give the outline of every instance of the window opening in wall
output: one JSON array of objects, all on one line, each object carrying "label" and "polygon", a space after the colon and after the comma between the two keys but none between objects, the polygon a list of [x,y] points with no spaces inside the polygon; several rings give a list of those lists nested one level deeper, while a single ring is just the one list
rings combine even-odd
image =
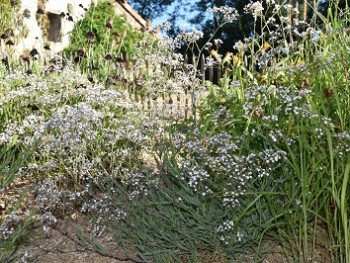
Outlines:
[{"label": "window opening in wall", "polygon": [[57,42],[61,42],[62,40],[62,36],[61,32],[62,28],[62,24],[60,16],[56,14],[50,13],[48,13],[49,24],[48,33],[48,41]]}]

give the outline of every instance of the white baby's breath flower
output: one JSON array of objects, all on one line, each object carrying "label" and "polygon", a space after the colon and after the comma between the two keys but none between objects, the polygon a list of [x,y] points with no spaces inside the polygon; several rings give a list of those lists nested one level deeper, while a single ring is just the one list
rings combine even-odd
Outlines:
[{"label": "white baby's breath flower", "polygon": [[233,47],[236,50],[240,53],[244,53],[247,49],[248,47],[249,46],[241,41],[237,41]]},{"label": "white baby's breath flower", "polygon": [[193,43],[197,41],[202,38],[203,38],[204,34],[203,32],[198,30],[193,30],[195,31],[185,32],[181,33],[180,35],[176,37],[177,41],[184,41],[188,43]]},{"label": "white baby's breath flower", "polygon": [[207,11],[207,12],[213,13],[214,16],[221,17],[222,19],[222,23],[230,23],[236,20],[237,20],[238,16],[239,16],[238,12],[235,8],[227,6],[222,6],[220,7],[209,8]]},{"label": "white baby's breath flower", "polygon": [[250,3],[245,6],[244,9],[245,13],[251,13],[253,15],[254,19],[257,19],[257,17],[261,17],[262,15],[263,10],[264,12],[264,7],[263,7],[261,2],[257,1],[257,2]]},{"label": "white baby's breath flower", "polygon": [[171,29],[171,23],[168,21],[164,21],[166,22],[161,23],[156,26],[156,28],[160,30],[164,30],[167,31]]}]

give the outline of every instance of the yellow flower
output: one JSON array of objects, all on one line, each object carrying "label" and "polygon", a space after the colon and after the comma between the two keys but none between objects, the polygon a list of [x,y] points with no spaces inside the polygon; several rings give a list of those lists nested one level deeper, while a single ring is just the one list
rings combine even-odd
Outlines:
[{"label": "yellow flower", "polygon": [[300,57],[299,56],[297,60],[291,60],[289,64],[291,66],[300,65],[304,65],[304,62],[302,58]]},{"label": "yellow flower", "polygon": [[265,42],[261,48],[263,52],[264,52],[271,48],[270,44],[266,42]]},{"label": "yellow flower", "polygon": [[222,64],[224,64],[230,61],[232,57],[232,53],[231,52],[227,52],[225,56],[222,61]]},{"label": "yellow flower", "polygon": [[220,63],[221,63],[221,57],[218,53],[217,50],[212,49],[210,52],[211,55]]},{"label": "yellow flower", "polygon": [[242,60],[240,56],[236,55],[234,55],[233,58],[233,62],[235,66],[237,66],[241,64]]}]

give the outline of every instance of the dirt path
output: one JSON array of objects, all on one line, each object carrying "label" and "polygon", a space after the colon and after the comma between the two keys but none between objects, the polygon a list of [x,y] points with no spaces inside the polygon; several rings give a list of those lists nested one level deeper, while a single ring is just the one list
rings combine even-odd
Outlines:
[{"label": "dirt path", "polygon": [[[64,221],[60,220],[57,224],[54,229],[49,229],[47,233],[42,232],[37,236],[31,239],[30,244],[20,247],[16,254],[22,254],[28,252],[33,262],[44,263],[49,263],[54,262],[61,263],[118,263],[122,262],[127,263],[136,261],[128,260],[128,256],[124,254],[117,244],[105,239],[97,240],[108,251],[109,255],[104,255],[95,251],[93,245],[83,244],[76,234],[77,229],[85,225],[84,220],[79,220],[75,222],[68,220]],[[83,233],[87,236],[88,236],[88,233]]]},{"label": "dirt path", "polygon": [[[50,263],[54,262],[61,263],[118,263],[122,262],[126,263],[137,262],[143,262],[134,255],[126,255],[116,242],[113,242],[112,234],[106,234],[97,240],[95,244],[101,244],[104,249],[94,246],[89,237],[93,236],[89,219],[85,216],[75,214],[57,220],[57,222],[50,227],[43,224],[34,217],[34,223],[29,230],[29,241],[19,246],[13,257],[18,259],[9,262],[25,262]],[[25,179],[15,179],[5,192],[0,193],[0,218],[9,212],[13,206],[14,208],[23,195],[24,197],[19,208],[22,212],[34,209],[38,209],[35,203],[33,194],[33,184]],[[82,241],[77,234],[78,233],[87,239]]]}]

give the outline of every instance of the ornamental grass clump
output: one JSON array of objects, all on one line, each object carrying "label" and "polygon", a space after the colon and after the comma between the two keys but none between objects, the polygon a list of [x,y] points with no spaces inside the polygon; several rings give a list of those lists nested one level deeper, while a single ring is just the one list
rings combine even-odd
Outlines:
[{"label": "ornamental grass clump", "polygon": [[[288,5],[280,6],[270,2],[268,6],[275,16],[280,18],[278,23],[267,17],[258,3],[247,6],[246,13],[251,11],[257,22],[262,22],[263,33],[236,44],[237,53],[232,55],[219,86],[207,83],[208,95],[195,107],[199,112],[199,118],[187,123],[177,121],[170,128],[169,137],[164,137],[156,149],[160,173],[158,183],[149,190],[145,198],[124,201],[130,209],[127,214],[132,215],[133,223],[127,222],[117,233],[123,238],[129,238],[138,247],[143,258],[156,258],[158,262],[174,261],[178,258],[194,256],[199,261],[204,249],[220,257],[238,260],[252,256],[255,261],[263,260],[263,250],[280,243],[285,257],[302,263],[310,260],[332,262],[348,262],[349,231],[348,227],[349,199],[348,183],[350,154],[348,136],[348,123],[349,95],[346,88],[347,78],[342,69],[348,69],[346,57],[347,38],[343,23],[346,13],[336,19],[330,15],[326,18],[337,26],[330,30],[326,23],[319,26],[311,21],[297,21],[298,10]],[[202,36],[200,32],[186,32],[180,39],[189,43],[189,49],[197,49],[195,39]],[[213,58],[210,63],[221,63],[224,58],[211,51]],[[274,23],[274,32],[270,27],[269,23]],[[216,214],[215,219],[208,216]],[[195,66],[195,77],[198,71]]]},{"label": "ornamental grass clump", "polygon": [[[123,213],[109,210],[114,204],[105,202],[110,198],[110,189],[103,195],[105,183],[115,182],[128,184],[141,174],[148,174],[149,170],[141,157],[144,152],[148,152],[151,146],[151,131],[156,126],[146,113],[142,113],[140,104],[130,99],[129,93],[116,86],[105,86],[101,83],[92,83],[83,75],[74,69],[73,65],[68,62],[65,66],[51,65],[41,68],[40,75],[34,74],[28,75],[22,72],[12,72],[0,80],[0,87],[3,92],[0,98],[1,112],[0,149],[5,149],[9,145],[16,149],[9,154],[9,160],[21,160],[25,151],[34,147],[31,154],[18,170],[4,162],[5,167],[1,167],[1,191],[6,192],[14,179],[25,180],[29,185],[36,184],[32,191],[33,209],[37,209],[34,221],[44,225],[43,231],[48,232],[55,227],[59,219],[78,212],[91,214],[100,211],[105,211],[100,216],[106,218],[122,218]],[[11,229],[12,223],[7,215],[0,223],[6,237],[0,241],[5,242],[16,231]],[[101,229],[102,225],[94,224],[95,229]],[[11,253],[10,247],[4,248]],[[140,192],[143,187],[140,183]]]}]

